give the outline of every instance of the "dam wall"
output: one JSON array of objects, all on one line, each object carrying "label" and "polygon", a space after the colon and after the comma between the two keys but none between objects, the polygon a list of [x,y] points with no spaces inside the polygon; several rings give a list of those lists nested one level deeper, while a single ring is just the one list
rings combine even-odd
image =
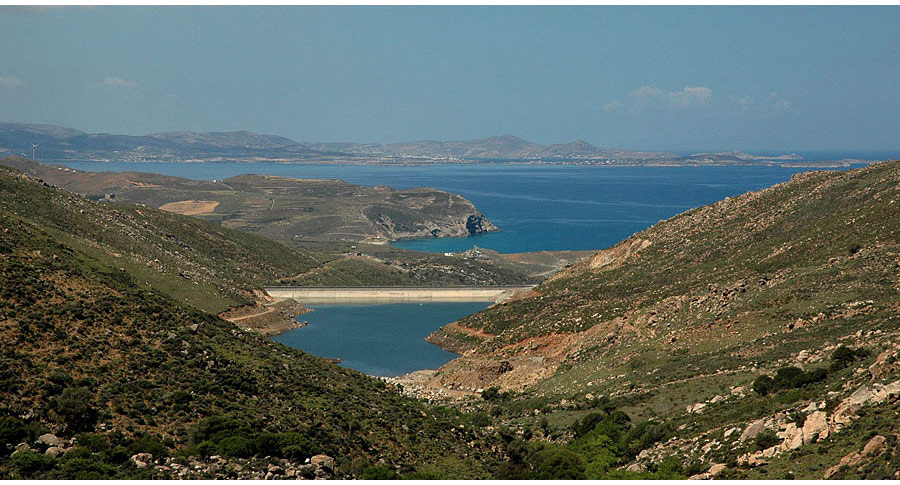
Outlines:
[{"label": "dam wall", "polygon": [[534,286],[495,286],[493,287],[264,287],[265,292],[274,298],[290,298],[306,304],[366,304],[412,302],[456,302],[501,301],[520,291],[529,290]]}]

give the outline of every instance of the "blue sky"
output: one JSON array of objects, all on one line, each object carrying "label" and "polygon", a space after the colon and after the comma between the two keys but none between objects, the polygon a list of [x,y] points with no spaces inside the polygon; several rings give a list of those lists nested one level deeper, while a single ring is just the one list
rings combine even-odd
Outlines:
[{"label": "blue sky", "polygon": [[248,130],[283,135],[299,141],[392,142],[425,139],[468,139],[508,133],[541,143],[562,143],[581,138],[600,147],[637,149],[786,151],[799,150],[887,150],[900,148],[900,7],[783,7],[384,7],[165,7],[29,8],[0,8],[0,120],[60,124],[88,131],[136,134],[179,130],[212,131]]}]

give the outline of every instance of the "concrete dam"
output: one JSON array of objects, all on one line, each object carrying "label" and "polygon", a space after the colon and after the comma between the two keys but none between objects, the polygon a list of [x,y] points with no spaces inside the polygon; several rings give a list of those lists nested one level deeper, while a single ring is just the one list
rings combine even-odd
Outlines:
[{"label": "concrete dam", "polygon": [[264,287],[265,292],[274,298],[289,298],[308,304],[367,304],[413,302],[458,302],[501,301],[519,292],[531,289],[535,286],[512,286],[466,287],[459,287]]}]

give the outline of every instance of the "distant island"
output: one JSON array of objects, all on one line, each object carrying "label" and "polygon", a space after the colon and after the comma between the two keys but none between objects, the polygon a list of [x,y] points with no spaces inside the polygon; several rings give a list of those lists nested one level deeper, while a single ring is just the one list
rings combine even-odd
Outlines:
[{"label": "distant island", "polygon": [[301,143],[281,136],[256,134],[248,131],[224,132],[171,132],[137,136],[102,133],[94,134],[60,126],[17,123],[0,123],[0,158],[11,155],[31,156],[35,145],[38,160],[50,162],[85,161],[151,162],[258,162],[403,165],[423,165],[441,163],[510,163],[636,166],[695,166],[760,165],[804,167],[848,167],[852,163],[865,163],[865,160],[806,160],[798,154],[759,156],[737,151],[683,155],[662,151],[637,151],[617,149],[601,149],[581,140],[565,144],[541,145],[510,135],[505,135],[466,141],[419,141],[389,144],[371,143]]}]

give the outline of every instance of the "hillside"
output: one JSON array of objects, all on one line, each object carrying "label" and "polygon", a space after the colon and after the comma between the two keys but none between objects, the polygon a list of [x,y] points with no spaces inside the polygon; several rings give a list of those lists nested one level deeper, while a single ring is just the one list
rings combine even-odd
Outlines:
[{"label": "hillside", "polygon": [[[874,416],[889,416],[900,388],[900,306],[900,162],[886,162],[859,170],[798,173],[791,181],[689,211],[662,222],[549,278],[530,295],[493,307],[441,329],[429,338],[465,354],[430,376],[419,376],[419,385],[462,390],[497,388],[518,393],[509,409],[551,411],[550,424],[566,425],[587,414],[594,396],[606,396],[633,417],[666,423],[661,445],[636,457],[635,469],[655,469],[666,457],[677,456],[684,464],[725,464],[730,477],[759,476],[770,469],[802,478],[820,478],[844,457],[855,466],[829,472],[832,477],[878,476],[897,462],[896,422],[886,425]],[[875,434],[887,440],[874,451],[861,449]],[[518,418],[519,425],[534,424],[533,419]],[[773,375],[775,384],[757,381]],[[749,439],[761,433],[767,441]]]},{"label": "hillside", "polygon": [[[0,169],[0,337],[0,476],[7,478],[231,478],[359,476],[374,465],[418,477],[482,477],[493,458],[486,441],[459,413],[429,407],[400,395],[380,381],[286,347],[183,303],[179,290],[202,284],[215,285],[217,278],[198,277],[215,272],[208,254],[241,262],[247,272],[257,256],[249,244],[273,244],[256,237],[224,230],[200,221],[147,209],[105,206],[49,186],[15,170]],[[172,257],[139,271],[128,261],[136,256],[110,254],[110,248],[126,246],[150,259],[171,251]],[[168,263],[191,272],[178,286],[163,291],[146,283],[170,280]],[[167,244],[184,236],[203,251]],[[272,258],[303,257],[282,247]],[[263,265],[245,281],[273,270]]]},{"label": "hillside", "polygon": [[374,241],[385,242],[402,238],[464,236],[499,230],[472,203],[461,196],[430,188],[399,190],[384,186],[370,187],[355,185],[337,180],[306,180],[263,175],[241,175],[218,181],[201,181],[149,173],[133,172],[83,172],[56,165],[44,165],[19,157],[9,157],[0,163],[24,171],[49,183],[95,199],[106,197],[113,201],[141,204],[216,222],[226,227],[262,235],[290,244],[306,241]]},{"label": "hillside", "polygon": [[[701,153],[684,156],[669,152],[598,148],[582,140],[558,144],[542,145],[511,135],[503,135],[471,140],[447,141],[426,140],[395,143],[325,143],[315,142],[299,143],[281,136],[259,134],[247,131],[202,133],[185,131],[135,136],[105,133],[91,134],[59,126],[15,123],[0,123],[0,155],[31,155],[31,144],[39,144],[37,160],[56,162],[73,161],[152,161],[185,162],[228,161],[243,162],[266,161],[301,163],[338,163],[418,165],[434,163],[461,163],[477,161],[563,163],[582,163],[608,165],[719,165],[782,164],[803,159],[798,155],[755,156],[739,152]],[[829,165],[847,166],[843,161],[828,161]]]},{"label": "hillside", "polygon": [[303,250],[290,248],[261,237],[220,227],[197,219],[174,215],[164,211],[125,204],[109,204],[94,202],[72,193],[23,176],[20,172],[0,166],[0,208],[39,226],[66,244],[91,257],[92,264],[106,270],[125,270],[137,281],[176,300],[189,303],[203,310],[217,312],[233,305],[249,303],[254,300],[253,291],[280,278],[305,272],[319,265],[315,258]]}]

